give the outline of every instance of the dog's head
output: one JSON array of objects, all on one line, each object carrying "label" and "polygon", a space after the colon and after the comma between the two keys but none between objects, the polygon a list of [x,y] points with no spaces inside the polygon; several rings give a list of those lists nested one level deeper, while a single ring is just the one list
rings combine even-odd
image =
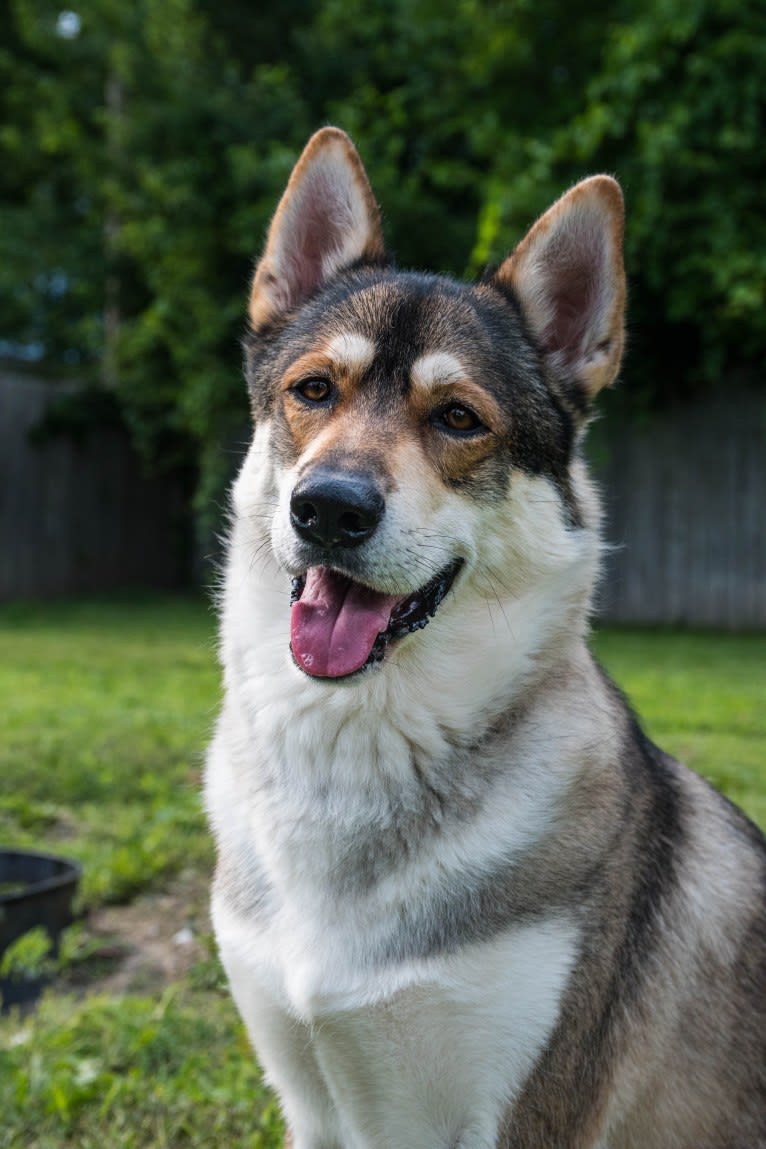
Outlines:
[{"label": "dog's head", "polygon": [[[266,500],[273,500],[263,538],[292,594],[289,640],[296,665],[313,678],[338,679],[394,662],[405,649],[424,642],[448,615],[519,601],[582,560],[584,535],[596,539],[594,513],[577,462],[578,440],[594,395],[617,375],[623,342],[622,196],[611,178],[598,175],[575,186],[546,213],[496,272],[475,285],[393,269],[384,250],[379,213],[359,157],[345,133],[328,127],[313,136],[296,166],[272,223],[264,255],[257,266],[250,300],[247,372],[253,412],[260,432],[258,510],[250,515],[255,532]],[[240,518],[256,503],[247,465],[238,489]]]}]

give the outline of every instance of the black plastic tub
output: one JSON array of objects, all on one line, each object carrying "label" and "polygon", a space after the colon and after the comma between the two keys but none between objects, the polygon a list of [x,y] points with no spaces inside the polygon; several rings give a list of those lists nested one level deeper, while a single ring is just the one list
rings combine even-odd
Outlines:
[{"label": "black plastic tub", "polygon": [[[81,868],[75,862],[52,855],[22,850],[0,849],[0,958],[13,943],[31,930],[41,926],[50,936],[52,957],[58,956],[62,931],[74,921],[73,901],[81,875]],[[0,977],[0,991],[4,1013],[13,1005],[27,1005],[35,1000],[50,979],[43,975]]]}]

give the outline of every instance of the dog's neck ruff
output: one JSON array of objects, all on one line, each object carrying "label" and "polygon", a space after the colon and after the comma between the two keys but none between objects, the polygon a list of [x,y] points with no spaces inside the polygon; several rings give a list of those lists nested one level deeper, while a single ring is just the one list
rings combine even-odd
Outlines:
[{"label": "dog's neck ruff", "polygon": [[[332,781],[358,787],[360,768],[373,772],[378,785],[409,778],[413,769],[447,761],[456,749],[477,743],[498,718],[518,704],[554,666],[582,644],[600,548],[597,529],[571,531],[560,525],[557,499],[542,480],[514,479],[518,503],[512,510],[518,550],[513,575],[525,561],[530,566],[519,586],[506,593],[498,576],[486,584],[466,566],[425,631],[402,639],[382,666],[372,666],[344,681],[310,677],[298,669],[290,652],[290,580],[274,556],[262,507],[275,504],[275,479],[269,456],[269,427],[261,425],[234,489],[234,515],[222,605],[222,654],[231,693],[258,731],[250,729],[294,782],[297,771],[313,785],[324,770]],[[581,502],[594,504],[590,517],[597,522],[595,497],[583,472],[578,472]],[[540,547],[541,519],[547,514],[557,532],[549,530],[544,549]],[[508,554],[498,530],[499,555]]]},{"label": "dog's neck ruff", "polygon": [[[439,613],[433,624],[398,647],[385,667],[371,667],[345,682],[311,678],[298,669],[289,653],[287,625],[289,594],[282,571],[274,567],[267,579],[262,568],[257,597],[247,580],[247,550],[234,544],[225,602],[223,636],[226,664],[237,669],[231,696],[239,699],[255,744],[268,748],[269,765],[256,754],[253,769],[275,771],[273,782],[288,787],[303,778],[310,789],[377,787],[408,783],[414,771],[446,765],[455,754],[476,743],[500,717],[521,704],[551,667],[554,648],[563,660],[581,640],[582,621],[573,627],[552,612],[542,624],[537,606],[552,592],[537,591],[535,597],[491,607],[478,601]],[[567,618],[580,620],[585,608],[573,601]]]}]

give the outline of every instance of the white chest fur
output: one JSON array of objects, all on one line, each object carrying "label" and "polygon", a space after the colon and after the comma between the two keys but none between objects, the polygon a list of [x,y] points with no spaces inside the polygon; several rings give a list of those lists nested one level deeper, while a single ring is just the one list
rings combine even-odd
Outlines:
[{"label": "white chest fur", "polygon": [[[511,929],[489,942],[470,945],[455,953],[358,976],[354,996],[345,985],[336,1002],[331,993],[314,1002],[311,1017],[298,1018],[273,978],[281,962],[273,950],[271,963],[251,927],[220,904],[215,909],[216,929],[233,992],[268,1076],[280,1095],[298,1149],[490,1149],[495,1145],[499,1123],[550,1036],[557,1019],[561,997],[578,950],[578,930],[565,916]],[[282,969],[284,987],[290,984],[289,970]],[[315,954],[319,965],[327,955]]]},{"label": "white chest fur", "polygon": [[[259,740],[251,717],[228,710],[210,754],[208,800],[223,848],[237,851],[247,841],[270,889],[262,913],[250,913],[222,890],[213,902],[216,934],[235,997],[267,1075],[279,1094],[298,1149],[489,1149],[496,1144],[498,1124],[554,1030],[567,980],[578,954],[579,930],[564,914],[506,928],[484,943],[455,936],[442,952],[385,956],[389,939],[401,937],[403,912],[426,903],[436,889],[455,892],[467,873],[490,875],[544,835],[559,781],[555,767],[528,772],[521,790],[506,773],[495,779],[490,799],[412,858],[404,856],[368,885],[335,886],[354,836],[365,838],[388,817],[386,800],[356,766],[356,787],[343,779],[347,801],[338,807],[326,791],[329,763],[317,763],[315,788],[304,769],[287,789],[275,778],[267,787],[242,785],[253,772],[241,769],[240,748],[247,745],[249,762]],[[273,729],[264,732],[271,753],[281,743]],[[266,775],[274,765],[260,762]]]}]

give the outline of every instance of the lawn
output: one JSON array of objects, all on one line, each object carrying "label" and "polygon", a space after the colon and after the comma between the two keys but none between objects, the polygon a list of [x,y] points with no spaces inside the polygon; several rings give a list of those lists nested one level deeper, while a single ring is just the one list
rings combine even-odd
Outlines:
[{"label": "lawn", "polygon": [[36,608],[18,606],[0,610],[0,703],[4,730],[0,750],[0,839],[20,845],[44,844],[79,858],[85,866],[84,897],[88,905],[125,900],[155,880],[185,867],[210,865],[211,847],[203,830],[198,791],[200,764],[217,705],[218,686],[213,617],[203,603],[189,598],[145,601],[73,603]]},{"label": "lawn", "polygon": [[[205,917],[203,898],[213,858],[199,798],[201,756],[219,700],[213,618],[197,599],[153,599],[6,607],[0,610],[0,841],[58,851],[82,860],[85,872],[80,908],[90,917],[70,933],[61,976],[70,993],[49,994],[36,1015],[0,1021],[0,1146],[6,1149],[101,1149],[104,1144],[136,1149],[277,1147],[281,1134],[276,1108],[263,1089],[215,961]],[[595,650],[634,703],[652,737],[705,775],[766,826],[766,636],[607,630],[594,637]],[[92,924],[100,920],[128,922],[128,942],[143,912],[160,916],[186,897],[196,934],[195,956],[179,977],[138,984],[105,977],[126,956],[119,946],[111,952]]]}]

